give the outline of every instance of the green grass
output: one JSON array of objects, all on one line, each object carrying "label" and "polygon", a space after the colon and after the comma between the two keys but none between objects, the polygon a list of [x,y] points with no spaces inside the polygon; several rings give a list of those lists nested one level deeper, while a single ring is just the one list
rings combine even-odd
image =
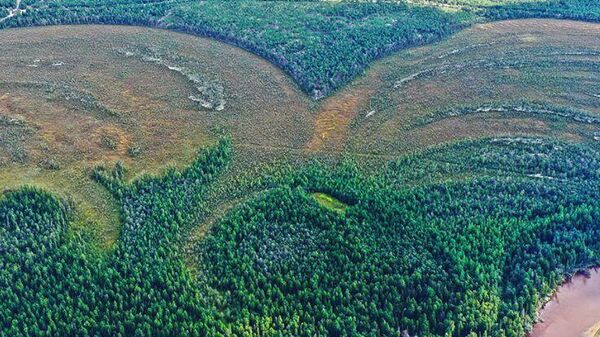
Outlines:
[{"label": "green grass", "polygon": [[317,202],[322,206],[326,208],[335,212],[341,213],[345,213],[349,206],[345,203],[329,195],[324,193],[317,192],[311,194]]},{"label": "green grass", "polygon": [[[584,85],[569,86],[578,80],[570,77],[557,83],[526,83],[527,92],[511,80],[520,76],[535,80],[540,73],[583,74],[593,79],[595,63],[583,64],[564,54],[562,66],[543,61],[520,68],[523,51],[545,35],[558,40],[562,32],[574,30],[535,27],[540,36],[531,36],[530,23],[505,22],[503,46],[511,46],[500,65],[476,60],[499,59],[498,36],[484,33],[481,43],[459,34],[454,41],[418,49],[425,55],[399,55],[377,66],[381,78],[363,77],[378,84],[371,100],[377,113],[352,125],[353,150],[366,156],[379,153],[396,160],[386,164],[382,159],[380,173],[366,176],[354,164],[305,166],[297,163],[306,160],[302,145],[310,138],[313,112],[304,96],[264,62],[231,52],[223,53],[211,43],[192,40],[210,51],[201,62],[209,73],[218,74],[231,95],[223,114],[205,113],[164,103],[163,92],[191,85],[184,75],[167,72],[157,64],[131,60],[114,62],[114,57],[87,48],[88,58],[82,57],[84,48],[65,48],[54,41],[57,49],[78,50],[81,64],[107,64],[116,79],[92,69],[78,83],[95,83],[90,89],[106,87],[125,92],[114,97],[107,88],[97,99],[132,111],[131,120],[149,122],[138,127],[121,127],[148,145],[139,159],[124,154],[125,162],[134,177],[138,172],[157,172],[169,158],[182,166],[194,148],[206,144],[212,134],[200,137],[201,124],[225,126],[239,146],[236,161],[269,161],[277,151],[287,151],[284,170],[261,171],[262,177],[242,177],[231,191],[216,185],[217,174],[227,166],[230,148],[224,144],[186,169],[172,170],[156,179],[147,175],[130,180],[97,169],[96,176],[113,196],[88,179],[88,163],[62,161],[61,170],[38,173],[33,160],[29,176],[13,166],[0,174],[0,187],[33,183],[60,197],[73,197],[79,212],[71,218],[58,209],[61,203],[37,190],[15,194],[9,202],[0,202],[0,335],[41,335],[51,328],[60,335],[332,336],[332,335],[398,336],[398,330],[425,336],[499,335],[522,337],[532,321],[541,299],[560,283],[564,272],[600,262],[600,154],[595,146],[574,145],[544,138],[497,137],[498,128],[483,136],[496,137],[480,141],[465,141],[397,158],[396,152],[482,134],[473,132],[477,128],[474,117],[461,135],[453,123],[426,134],[428,125],[410,134],[401,127],[431,112],[421,107],[456,105],[456,97],[473,97],[471,103],[477,109],[490,90],[500,103],[512,98],[514,89],[521,97],[595,112],[591,96],[551,96],[564,85],[570,93],[588,93]],[[65,229],[104,228],[96,234],[111,247],[100,262],[78,235],[65,236]],[[209,219],[189,254],[195,254],[197,280],[187,270],[179,249],[199,219]],[[38,48],[51,28],[35,30],[28,38],[16,38],[23,30],[5,32],[13,41],[26,41],[29,48]],[[319,68],[316,78],[348,65],[342,56],[325,65],[318,57],[302,66]],[[179,61],[187,53],[178,40],[192,38],[162,32],[147,36],[152,45],[160,42],[158,35],[181,47],[173,50]],[[578,42],[566,44],[562,38],[553,51],[582,51],[581,44],[594,46],[594,36],[578,35]],[[42,102],[25,95],[18,102],[8,98],[15,114],[33,111]],[[7,67],[5,76],[22,79],[25,73],[39,78],[42,68]],[[57,114],[49,110],[45,125],[40,113],[34,121],[54,132],[62,128]],[[334,15],[347,17],[337,23],[374,20],[372,15],[361,21],[350,5]],[[131,44],[120,26],[112,37],[101,36],[118,47]],[[436,70],[394,89],[395,84],[416,71],[434,66]],[[323,109],[339,113],[353,106],[340,96],[341,105]],[[211,205],[227,206],[212,199],[232,201],[232,208],[213,213]],[[111,149],[98,150],[110,163],[119,158]],[[140,83],[124,76],[121,64],[127,64]],[[24,47],[7,48],[9,54],[24,58]],[[84,119],[82,114],[64,114],[66,121]],[[590,133],[596,129],[578,124],[576,131]],[[90,13],[72,12],[69,15],[84,20]],[[455,68],[441,68],[440,62],[454,62]],[[162,86],[144,87],[158,77]],[[319,46],[294,56],[318,53]],[[167,139],[175,141],[169,149],[160,146]],[[235,201],[224,194],[248,197]],[[47,72],[54,79],[61,74],[54,70]],[[542,123],[553,121],[531,114]],[[91,41],[89,33],[77,41]],[[231,15],[213,15],[218,21]],[[324,32],[311,31],[307,39]],[[388,23],[375,14],[379,25]],[[480,79],[473,88],[473,73]]]},{"label": "green grass", "polygon": [[39,25],[82,23],[124,24],[156,26],[214,38],[239,46],[271,61],[283,69],[310,95],[317,98],[329,95],[361,74],[374,61],[396,51],[436,41],[476,22],[515,18],[540,17],[563,18],[593,21],[600,21],[600,6],[596,0],[530,1],[501,1],[479,0],[453,1],[432,0],[407,2],[380,2],[376,3],[340,1],[196,1],[186,0],[170,1],[74,0],[68,1],[54,0],[50,1],[32,1],[24,4],[26,12],[0,23],[0,28]]}]

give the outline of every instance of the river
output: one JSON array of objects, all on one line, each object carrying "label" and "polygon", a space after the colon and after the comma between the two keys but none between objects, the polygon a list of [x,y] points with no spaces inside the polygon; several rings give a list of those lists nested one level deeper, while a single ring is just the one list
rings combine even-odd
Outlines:
[{"label": "river", "polygon": [[536,324],[529,337],[593,337],[600,328],[600,268],[590,269],[590,275],[576,274],[571,280],[560,287],[550,301],[542,309],[540,313],[541,322]]}]

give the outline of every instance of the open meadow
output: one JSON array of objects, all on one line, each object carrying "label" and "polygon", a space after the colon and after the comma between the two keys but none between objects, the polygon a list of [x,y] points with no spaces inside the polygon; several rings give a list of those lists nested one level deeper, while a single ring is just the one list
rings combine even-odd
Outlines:
[{"label": "open meadow", "polygon": [[196,156],[198,149],[215,142],[215,134],[232,133],[237,142],[255,148],[286,147],[301,148],[311,135],[310,100],[280,71],[267,62],[239,49],[218,42],[165,31],[125,27],[66,27],[34,28],[0,32],[0,39],[5,49],[0,58],[0,112],[3,135],[0,144],[0,179],[4,187],[12,188],[25,184],[36,184],[56,193],[74,198],[88,218],[101,223],[93,225],[109,243],[114,241],[118,232],[116,210],[103,189],[89,179],[91,169],[100,164],[112,164],[121,160],[127,167],[131,178],[146,173],[160,173],[168,166],[182,167],[190,163]]},{"label": "open meadow", "polygon": [[460,32],[443,42],[402,52],[376,64],[354,84],[357,88],[364,87],[373,89],[369,95],[356,95],[365,102],[354,112],[349,124],[349,146],[352,152],[389,154],[401,153],[452,140],[503,135],[542,135],[582,142],[593,143],[598,135],[600,106],[598,73],[600,65],[600,26],[571,21],[545,20],[518,20],[484,24]]},{"label": "open meadow", "polygon": [[282,72],[267,62],[237,48],[213,41],[160,30],[125,27],[88,26],[32,28],[0,32],[0,38],[8,49],[0,58],[0,110],[4,135],[0,144],[1,181],[6,189],[32,183],[71,198],[81,206],[82,222],[94,221],[93,229],[110,245],[118,235],[116,208],[102,188],[89,179],[90,170],[99,165],[122,161],[128,169],[128,177],[161,172],[168,166],[181,167],[192,161],[198,149],[212,143],[223,133],[231,134],[238,154],[252,165],[292,153],[295,157],[326,156],[348,153],[365,158],[391,158],[432,145],[463,139],[489,136],[542,135],[591,144],[600,134],[600,102],[597,73],[600,66],[600,50],[589,47],[600,44],[600,28],[596,25],[568,21],[520,20],[480,25],[462,32],[444,42],[403,52],[377,63],[364,75],[331,97],[320,101],[312,101]]},{"label": "open meadow", "polygon": [[[423,36],[426,24],[407,14],[402,19],[417,25],[411,47],[368,65],[395,49],[371,55],[321,87],[314,85],[330,72],[302,60],[302,47],[291,53],[292,44],[254,45],[264,58],[223,42],[161,29],[111,25],[78,25],[0,29],[0,299],[0,336],[343,336],[524,337],[534,326],[539,310],[552,292],[575,272],[600,263],[600,24],[556,19],[527,19],[479,23],[450,36]],[[313,18],[319,26],[341,12],[344,18],[336,22],[352,32],[351,18],[365,15],[382,27],[398,8],[386,4],[382,15],[337,6],[293,4],[294,11],[317,10],[327,13]],[[463,20],[503,14],[506,9],[490,1],[459,0],[419,11],[434,16],[465,10]],[[61,10],[54,2],[25,1],[21,20],[47,20],[42,13]],[[184,4],[160,20],[175,23],[183,8],[216,4]],[[0,1],[0,17],[11,13],[12,1]],[[517,9],[535,11],[540,2],[533,1]],[[87,14],[107,9],[82,6],[76,8]],[[308,69],[313,78],[309,81],[297,71]],[[196,27],[178,26],[178,30],[196,33]],[[213,26],[228,32],[220,17]],[[277,4],[277,15],[283,15],[285,4]],[[233,45],[239,37],[229,31]]]}]

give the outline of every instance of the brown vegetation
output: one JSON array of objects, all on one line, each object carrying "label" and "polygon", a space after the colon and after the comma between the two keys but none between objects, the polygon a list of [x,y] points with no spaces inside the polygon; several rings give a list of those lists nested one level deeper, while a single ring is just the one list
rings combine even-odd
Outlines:
[{"label": "brown vegetation", "polygon": [[[223,131],[232,135],[239,165],[249,166],[279,158],[298,162],[316,156],[328,159],[346,151],[362,158],[387,158],[432,145],[464,138],[509,135],[544,135],[576,141],[595,142],[598,126],[570,120],[540,115],[493,112],[446,117],[418,126],[414,123],[426,117],[452,107],[513,101],[532,101],[576,108],[592,114],[600,114],[599,81],[597,70],[600,62],[600,25],[557,20],[518,20],[478,25],[457,34],[441,43],[408,50],[374,64],[363,76],[329,98],[318,102],[310,99],[281,71],[267,61],[239,49],[212,40],[147,28],[105,26],[79,26],[32,28],[0,31],[3,50],[0,59],[0,187],[10,188],[27,183],[39,185],[59,194],[72,197],[82,211],[82,227],[92,227],[106,245],[114,241],[118,232],[116,211],[105,191],[88,178],[89,169],[97,165],[123,161],[129,169],[129,176],[160,171],[170,165],[181,166],[193,159],[198,149],[210,143]],[[173,61],[223,89],[224,110],[203,108],[188,97],[198,93],[199,84],[175,69]],[[130,49],[171,58],[168,64],[127,56]],[[96,226],[85,225],[92,218]]]},{"label": "brown vegetation", "polygon": [[[370,99],[370,104],[376,112],[373,116],[359,118],[354,125],[349,151],[353,152],[374,153],[398,153],[433,144],[469,137],[534,134],[594,141],[592,136],[598,128],[580,123],[524,113],[520,115],[510,114],[480,114],[453,117],[447,120],[416,127],[415,123],[426,116],[457,107],[484,105],[488,103],[533,102],[576,108],[592,114],[600,114],[600,101],[591,94],[599,85],[597,73],[600,60],[600,25],[558,20],[516,20],[478,25],[457,34],[448,40],[437,44],[408,50],[377,63],[373,68],[384,74],[376,92]],[[371,71],[359,81],[370,81]]]}]

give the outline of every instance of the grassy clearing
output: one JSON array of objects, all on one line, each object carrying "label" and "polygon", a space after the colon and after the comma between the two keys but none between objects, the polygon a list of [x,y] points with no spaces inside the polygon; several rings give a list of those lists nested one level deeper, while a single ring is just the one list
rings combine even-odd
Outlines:
[{"label": "grassy clearing", "polygon": [[[81,211],[80,228],[93,227],[102,246],[110,247],[119,233],[119,216],[105,191],[89,179],[89,170],[98,165],[112,166],[116,161],[123,161],[128,169],[127,175],[129,179],[145,174],[156,174],[170,167],[184,167],[194,159],[199,149],[212,144],[215,130],[235,135],[234,141],[259,146],[301,147],[311,136],[310,100],[279,70],[267,62],[251,54],[219,42],[165,31],[128,27],[71,26],[0,31],[0,39],[7,47],[0,57],[0,160],[0,187],[13,188],[25,184],[36,184],[60,195],[72,197]],[[203,92],[205,83],[223,86],[222,96],[216,98],[226,100],[223,109],[204,107],[196,100],[212,98],[213,92]],[[140,55],[125,55],[124,51],[136,50]],[[163,57],[161,62],[149,59],[157,56]]]},{"label": "grassy clearing", "polygon": [[[102,38],[95,27],[60,27],[19,30],[0,35],[10,51],[0,56],[2,129],[12,133],[1,146],[0,186],[38,185],[79,204],[73,231],[93,234],[104,248],[111,247],[121,233],[121,255],[115,255],[115,270],[99,269],[101,277],[83,278],[79,268],[69,269],[92,305],[78,306],[80,322],[91,322],[98,311],[87,309],[101,305],[109,323],[117,327],[136,313],[160,329],[181,321],[180,308],[194,308],[185,324],[215,325],[212,331],[220,331],[219,318],[227,318],[222,335],[248,331],[246,324],[263,320],[267,311],[286,320],[323,315],[320,302],[301,308],[309,294],[325,294],[323,303],[347,302],[349,311],[330,306],[324,325],[311,319],[302,323],[322,336],[335,334],[359,316],[360,327],[349,326],[347,335],[380,330],[380,335],[396,335],[401,324],[420,335],[449,335],[453,330],[436,313],[453,312],[474,317],[502,317],[499,313],[512,312],[514,317],[497,323],[511,329],[511,336],[522,336],[537,308],[536,301],[561,279],[553,270],[565,270],[580,262],[567,252],[580,252],[583,260],[597,239],[597,215],[598,155],[592,148],[535,138],[508,137],[431,149],[425,155],[400,158],[381,174],[361,177],[351,164],[337,171],[311,166],[298,176],[293,173],[314,157],[336,160],[344,148],[360,159],[359,166],[431,145],[470,137],[541,134],[578,142],[592,142],[596,126],[573,118],[554,119],[540,113],[506,114],[502,111],[445,116],[415,129],[406,127],[435,111],[449,111],[460,104],[476,107],[497,102],[502,105],[509,97],[576,108],[592,116],[599,113],[595,93],[597,54],[588,47],[597,45],[596,25],[546,21],[521,21],[479,26],[465,32],[461,39],[414,50],[382,62],[357,82],[323,103],[312,103],[281,72],[254,56],[214,42],[161,31],[121,27],[102,27]],[[217,157],[187,177],[176,173],[164,177],[164,184],[147,181],[133,186],[123,185],[123,214],[132,214],[119,229],[118,209],[106,191],[87,177],[91,167],[123,160],[129,169],[127,179],[190,163],[198,148],[214,142],[214,129],[224,130],[233,136],[236,163],[230,180],[241,184],[204,186],[198,177],[213,180],[224,161]],[[190,222],[202,224],[190,234],[189,243],[207,242],[203,260],[211,293],[195,293],[174,244]],[[225,100],[224,109],[201,108],[190,96],[204,92],[188,74],[198,74],[224,89],[210,92]],[[166,64],[113,51],[133,45],[138,49],[158,49],[171,60]],[[500,294],[514,291],[500,281],[528,280],[519,290],[523,299],[503,304]],[[67,277],[55,287],[41,287],[50,299],[74,292]],[[349,206],[324,192],[310,195],[302,191],[332,191],[362,202]],[[410,319],[400,321],[393,309],[421,305]],[[461,329],[489,334],[497,327],[476,322]],[[105,294],[124,294],[135,286],[139,295],[123,297],[123,303],[105,300]],[[288,165],[282,170],[262,171],[259,165],[279,159]],[[556,254],[548,256],[548,232],[559,232]],[[223,279],[241,285],[262,284],[236,293],[223,286]],[[181,294],[159,320],[145,313],[162,311],[175,293]],[[280,296],[290,284],[305,285],[300,295]],[[217,205],[198,220],[196,199],[202,199],[202,208]],[[197,73],[169,68],[202,64]],[[578,36],[583,42],[550,31],[557,28]],[[48,317],[24,310],[32,323]],[[261,187],[270,191],[258,198],[247,191]],[[159,292],[149,291],[156,284],[177,285]],[[534,284],[522,273],[548,277]],[[195,301],[215,296],[214,308]],[[247,207],[239,207],[240,194],[250,198]],[[243,178],[238,174],[254,164],[255,171]],[[320,211],[316,203],[346,217]],[[366,285],[346,293],[347,284]],[[7,268],[5,280],[13,280],[13,268]],[[497,303],[491,307],[474,307],[472,303]],[[573,238],[573,246],[562,246],[565,237]],[[266,281],[269,291],[254,294]],[[341,282],[340,287],[311,279]],[[574,226],[565,222],[566,214],[573,215]],[[246,309],[251,300],[264,307]],[[36,283],[48,283],[43,272]],[[367,308],[386,308],[381,313]],[[96,287],[95,280],[108,280]],[[553,265],[547,261],[568,261]]]},{"label": "grassy clearing", "polygon": [[[599,128],[582,119],[595,118],[600,113],[597,75],[600,64],[599,36],[600,25],[570,21],[541,20],[536,19],[498,22],[478,25],[463,31],[443,42],[402,52],[374,64],[366,74],[324,101],[317,111],[313,136],[306,146],[313,153],[345,150],[354,154],[396,155],[421,149],[432,145],[468,138],[520,135],[535,135],[556,137],[568,140],[595,142]],[[482,111],[489,107],[515,106],[509,111]],[[453,112],[472,106],[474,111],[458,115]],[[435,122],[413,127],[436,115]],[[545,111],[548,107],[559,107],[558,111]],[[528,108],[533,106],[546,107],[541,110]],[[571,110],[565,117],[564,109]]]},{"label": "grassy clearing", "polygon": [[[332,96],[320,102],[313,101],[281,71],[268,62],[242,50],[214,41],[166,31],[132,27],[98,26],[45,27],[0,31],[0,39],[8,48],[0,57],[0,129],[5,136],[0,142],[0,186],[10,188],[25,184],[37,184],[61,195],[71,196],[82,209],[81,228],[93,227],[104,247],[115,241],[119,231],[118,215],[101,188],[88,179],[92,167],[123,161],[128,169],[128,178],[158,173],[170,166],[181,167],[191,162],[199,149],[213,143],[216,131],[232,134],[237,159],[234,165],[246,168],[278,160],[299,165],[314,157],[335,162],[344,151],[359,158],[364,165],[380,165],[382,160],[442,143],[468,138],[525,135],[542,135],[578,142],[593,142],[600,137],[600,130],[596,124],[538,113],[490,111],[451,115],[462,107],[504,106],[514,101],[572,108],[593,117],[600,113],[597,72],[600,59],[600,25],[579,22],[544,20],[518,20],[479,25],[464,31],[441,43],[409,50],[375,64],[366,74]],[[204,107],[189,96],[217,100],[213,107]],[[409,127],[435,115],[435,120],[418,127]],[[208,84],[209,90],[203,92],[202,83]]]},{"label": "grassy clearing", "polygon": [[423,127],[411,129],[411,126],[432,115],[459,109],[464,106],[481,107],[487,105],[510,105],[516,101],[529,104],[569,107],[596,116],[600,113],[599,101],[594,92],[599,85],[597,75],[600,64],[600,25],[558,20],[517,20],[478,25],[458,33],[444,42],[399,53],[374,65],[368,73],[354,84],[357,88],[366,83],[375,84],[377,90],[367,100],[362,109],[357,111],[348,131],[347,148],[351,152],[386,154],[412,151],[432,145],[459,139],[504,135],[540,135],[594,142],[594,135],[598,128],[574,119],[558,122],[556,116],[525,111],[521,113],[483,113],[458,116],[449,115]]},{"label": "grassy clearing", "polygon": [[345,203],[335,198],[330,195],[323,193],[318,192],[316,193],[312,193],[312,195],[317,202],[322,206],[330,210],[340,213],[345,213],[345,212],[349,206]]}]

